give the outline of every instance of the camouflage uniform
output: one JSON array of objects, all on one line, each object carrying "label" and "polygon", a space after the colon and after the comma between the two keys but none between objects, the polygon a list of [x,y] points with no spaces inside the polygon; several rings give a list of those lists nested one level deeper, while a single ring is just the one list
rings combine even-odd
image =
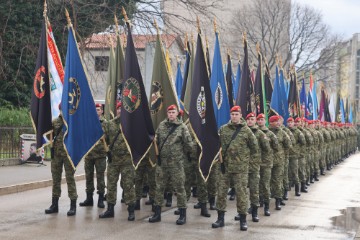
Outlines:
[{"label": "camouflage uniform", "polygon": [[292,184],[299,185],[300,182],[299,177],[299,169],[301,162],[299,165],[299,161],[301,161],[303,157],[301,152],[306,144],[306,141],[304,136],[300,130],[296,127],[295,126],[291,128],[289,128],[292,133],[293,138],[292,139],[293,147],[289,154],[289,161],[290,179]]},{"label": "camouflage uniform", "polygon": [[318,168],[317,159],[318,161],[319,152],[318,154],[320,140],[316,130],[315,129],[310,127],[308,130],[310,133],[313,139],[313,143],[310,147],[311,151],[310,163],[310,167],[309,174],[311,182],[313,182],[312,180],[314,177],[314,175],[317,175]]},{"label": "camouflage uniform", "polygon": [[[237,207],[238,214],[247,215],[248,201],[249,197],[246,190],[248,182],[248,177],[250,161],[251,157],[259,151],[258,143],[255,136],[247,125],[244,119],[241,119],[241,123],[237,124],[232,123],[231,121],[220,128],[219,132],[220,136],[221,146],[223,150],[222,153],[223,164],[225,167],[225,173],[220,174],[219,178],[218,193],[218,199],[216,204],[218,211],[225,212],[227,204],[226,202],[227,192],[230,186],[230,180],[233,179],[236,193]],[[241,127],[241,129],[236,137],[228,147],[231,140],[231,137],[238,127]]]},{"label": "camouflage uniform", "polygon": [[[107,202],[114,205],[116,204],[117,196],[117,183],[119,179],[119,175],[121,174],[122,183],[123,183],[124,198],[126,205],[135,205],[135,171],[132,163],[130,154],[127,148],[125,141],[121,132],[120,133],[113,146],[112,151],[112,158],[108,165],[107,176],[108,187],[107,198]],[[112,144],[116,136],[120,130],[120,118],[117,118],[105,123],[104,129],[109,146]]]},{"label": "camouflage uniform", "polygon": [[[285,192],[284,195],[284,198],[289,188],[289,153],[291,150],[291,148],[288,148],[290,149],[285,150],[285,156],[283,180],[283,188]],[[284,126],[281,126],[281,128],[287,135],[287,136],[290,140],[292,145],[295,141],[294,137],[292,133],[289,129]],[[287,196],[286,197],[287,199]]]},{"label": "camouflage uniform", "polygon": [[310,169],[312,157],[313,151],[312,147],[314,143],[314,140],[312,136],[307,127],[303,127],[302,130],[306,140],[307,145],[306,146],[304,154],[305,152],[305,177],[306,181],[308,181],[310,177]]},{"label": "camouflage uniform", "polygon": [[[52,191],[52,196],[58,198],[61,196],[61,181],[63,166],[65,170],[65,174],[68,190],[68,195],[70,199],[76,201],[78,196],[77,193],[75,180],[74,176],[75,170],[72,166],[64,148],[63,141],[64,134],[63,130],[61,130],[54,141],[54,157],[51,162],[51,170],[53,182]],[[56,135],[58,133],[59,129],[63,127],[63,119],[61,115],[53,121],[53,130]]]}]

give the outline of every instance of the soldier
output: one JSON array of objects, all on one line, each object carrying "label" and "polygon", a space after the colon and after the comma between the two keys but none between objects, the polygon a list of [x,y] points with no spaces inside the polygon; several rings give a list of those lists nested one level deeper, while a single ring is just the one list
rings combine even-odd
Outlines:
[{"label": "soldier", "polygon": [[[290,189],[289,180],[289,152],[293,149],[291,148],[287,149],[289,150],[285,150],[285,160],[284,165],[283,184],[283,192],[284,190],[283,196],[280,204],[285,206],[285,202],[282,200],[288,200],[288,190]],[[280,116],[280,128],[285,132],[287,136],[291,141],[291,146],[295,140],[293,135],[291,131],[283,125],[284,120],[283,117]]]},{"label": "soldier", "polygon": [[271,174],[273,165],[274,151],[278,151],[278,146],[279,144],[276,135],[265,126],[266,122],[264,114],[259,114],[257,117],[257,123],[259,127],[266,135],[269,140],[271,148],[267,154],[266,153],[262,154],[262,162],[260,166],[260,180],[259,189],[260,207],[262,202],[264,206],[264,216],[270,216],[269,206],[270,198],[270,188]]},{"label": "soldier", "polygon": [[64,131],[64,124],[63,120],[62,113],[60,113],[59,117],[53,121],[53,129],[54,135],[53,146],[51,150],[52,154],[51,169],[53,183],[52,190],[52,202],[51,206],[47,209],[45,211],[46,214],[57,213],[58,211],[58,201],[61,194],[61,179],[63,167],[64,166],[67,185],[68,187],[68,195],[71,201],[70,209],[67,213],[68,216],[72,216],[76,214],[76,202],[78,197],[76,187],[74,175],[75,171],[71,164],[66,154],[63,143]]},{"label": "soldier", "polygon": [[99,218],[114,218],[114,206],[116,205],[117,195],[117,183],[119,179],[119,175],[121,174],[122,185],[124,194],[124,200],[128,208],[128,221],[135,221],[135,189],[134,185],[135,179],[135,170],[132,163],[130,154],[128,150],[120,128],[120,114],[121,104],[117,104],[117,117],[110,121],[104,123],[104,128],[107,142],[109,143],[108,161],[107,180],[108,186],[107,199],[108,207],[106,211],[99,215]]},{"label": "soldier", "polygon": [[[96,168],[97,188],[97,192],[99,196],[98,199],[98,208],[105,208],[104,202],[105,184],[105,179],[104,175],[106,168],[106,152],[104,146],[101,144],[97,144],[90,152],[85,159],[85,165],[84,163],[86,182],[86,191],[87,197],[85,201],[78,204],[81,206],[93,206],[94,179],[94,171]],[[103,116],[103,110],[101,104],[96,104],[96,109],[99,119],[102,124],[106,120]]]},{"label": "soldier", "polygon": [[171,189],[175,189],[177,196],[177,206],[180,212],[180,216],[176,223],[178,225],[182,225],[186,223],[186,194],[184,186],[185,181],[184,162],[187,156],[191,151],[193,147],[193,142],[187,127],[184,123],[177,118],[178,114],[178,110],[176,105],[170,105],[167,109],[167,119],[161,122],[156,132],[156,141],[158,148],[158,162],[156,168],[156,191],[154,205],[155,203],[155,214],[148,221],[152,223],[161,221],[161,207],[163,203],[163,195],[165,188],[165,184],[169,183]]},{"label": "soldier", "polygon": [[247,192],[249,165],[250,160],[259,150],[257,141],[255,136],[247,125],[241,114],[241,110],[239,106],[234,106],[230,111],[230,121],[219,129],[220,138],[222,150],[221,156],[222,160],[221,167],[221,173],[219,178],[218,193],[218,199],[216,204],[218,212],[218,217],[216,222],[211,225],[214,228],[224,227],[224,217],[226,209],[226,202],[227,192],[230,186],[231,179],[233,180],[236,194],[237,209],[240,219],[240,230],[245,231],[247,230],[247,226],[246,217],[247,213],[249,196]]}]

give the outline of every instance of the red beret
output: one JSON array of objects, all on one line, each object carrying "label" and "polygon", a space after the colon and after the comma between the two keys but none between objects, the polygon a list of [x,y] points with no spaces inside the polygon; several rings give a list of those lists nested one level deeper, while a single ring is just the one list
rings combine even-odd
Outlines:
[{"label": "red beret", "polygon": [[255,117],[255,114],[251,112],[252,113],[250,113],[246,116],[246,120],[251,117]]},{"label": "red beret", "polygon": [[121,108],[122,104],[123,103],[119,102],[116,104],[116,109]]},{"label": "red beret", "polygon": [[265,115],[262,113],[257,116],[257,120],[261,118],[265,118]]},{"label": "red beret", "polygon": [[307,124],[308,122],[308,120],[304,117],[302,117],[302,121],[306,122]]},{"label": "red beret", "polygon": [[273,115],[275,116],[271,116],[269,119],[269,122],[275,122],[279,120],[281,118],[277,115]]},{"label": "red beret", "polygon": [[313,120],[308,120],[308,124],[315,124],[317,122]]},{"label": "red beret", "polygon": [[241,112],[241,110],[240,106],[233,106],[230,111],[230,113],[235,112]]},{"label": "red beret", "polygon": [[184,112],[181,108],[178,115],[181,116],[185,115],[184,114]]},{"label": "red beret", "polygon": [[103,104],[98,103],[96,104],[96,108],[100,107],[101,109],[102,105]]},{"label": "red beret", "polygon": [[290,116],[287,120],[287,122],[290,122],[295,120],[291,117]]},{"label": "red beret", "polygon": [[299,117],[298,116],[295,120],[295,122],[301,122],[303,120]]},{"label": "red beret", "polygon": [[167,109],[167,111],[173,110],[177,110],[177,106],[174,104],[172,105],[170,105]]}]

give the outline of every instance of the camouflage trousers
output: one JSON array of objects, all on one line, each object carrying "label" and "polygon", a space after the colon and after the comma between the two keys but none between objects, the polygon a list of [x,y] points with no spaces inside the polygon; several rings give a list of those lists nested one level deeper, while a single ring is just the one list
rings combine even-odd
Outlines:
[{"label": "camouflage trousers", "polygon": [[166,185],[169,184],[170,188],[175,190],[177,194],[177,208],[186,208],[186,194],[184,186],[185,182],[185,178],[184,169],[182,165],[176,167],[169,167],[167,168],[159,166],[156,166],[156,172],[155,176],[156,184],[155,204],[155,205],[162,206],[163,204],[163,195]]},{"label": "camouflage trousers", "polygon": [[211,170],[210,174],[207,180],[207,182],[206,183],[201,175],[198,167],[195,171],[196,173],[197,185],[198,201],[201,203],[206,203],[210,197],[216,197],[217,193],[217,188],[218,180],[217,178],[219,165],[218,163],[214,163]]},{"label": "camouflage trousers", "polygon": [[312,174],[320,175],[319,174],[319,166],[321,154],[321,151],[315,151],[314,155],[313,168]]},{"label": "camouflage trousers", "polygon": [[197,166],[196,161],[191,161],[185,160],[184,163],[185,182],[184,189],[185,187],[186,195],[186,199],[189,200],[191,196],[191,187],[196,186],[197,184],[197,179],[196,170]]},{"label": "camouflage trousers", "polygon": [[77,193],[76,185],[74,175],[75,172],[69,161],[66,156],[61,156],[63,157],[55,157],[51,162],[51,170],[53,183],[52,190],[52,196],[55,197],[59,198],[61,195],[61,182],[63,167],[63,165],[65,170],[65,174],[68,190],[68,197],[72,200],[76,200],[78,196]]},{"label": "camouflage trousers", "polygon": [[99,194],[100,193],[104,194],[105,192],[105,178],[104,174],[106,169],[106,158],[104,157],[105,158],[89,159],[85,159],[84,170],[85,168],[86,186],[86,192],[89,193],[93,193],[95,189],[94,186],[94,171],[96,168],[97,189],[97,193]]},{"label": "camouflage trousers", "polygon": [[274,164],[272,169],[271,182],[271,186],[272,194],[274,198],[282,198],[283,194],[283,172],[284,168],[283,164]]},{"label": "camouflage trousers", "polygon": [[259,191],[260,173],[260,168],[259,171],[249,171],[248,178],[249,193],[250,201],[251,205],[258,206],[259,206]]},{"label": "camouflage trousers", "polygon": [[209,198],[218,196],[217,195],[217,193],[219,178],[219,173],[220,175],[219,169],[220,163],[221,162],[217,161],[215,162],[214,162],[209,176],[207,182],[207,190],[208,196]]},{"label": "camouflage trousers", "polygon": [[291,182],[291,184],[296,184],[296,185],[300,183],[299,178],[299,162],[298,158],[294,156],[290,156],[289,159],[289,178]]},{"label": "camouflage trousers", "polygon": [[230,173],[226,172],[225,174],[219,174],[218,197],[216,205],[218,211],[226,211],[227,203],[227,196],[228,190],[230,186],[230,182],[233,181],[236,194],[236,204],[238,213],[243,214],[247,214],[249,198],[247,191],[248,177],[248,173]]},{"label": "camouflage trousers", "polygon": [[310,158],[312,158],[312,154],[310,153],[308,153],[306,159],[306,178],[309,178],[311,170],[311,163],[312,159]]},{"label": "camouflage trousers", "polygon": [[117,198],[117,182],[118,184],[120,173],[121,177],[122,186],[124,193],[124,200],[127,205],[135,204],[135,172],[134,168],[132,164],[129,159],[129,163],[120,165],[116,164],[112,162],[108,164],[107,177],[108,188],[107,197],[107,202],[115,205]]},{"label": "camouflage trousers", "polygon": [[260,173],[259,192],[259,197],[266,203],[268,203],[270,200],[271,191],[270,190],[270,186],[271,174],[272,168],[267,166],[260,166]]},{"label": "camouflage trousers", "polygon": [[145,185],[149,186],[149,196],[152,200],[154,198],[156,185],[155,182],[155,178],[154,169],[149,161],[150,160],[146,158],[142,160],[142,161],[138,167],[135,172],[135,185],[136,199],[139,200],[142,198],[143,188]]},{"label": "camouflage trousers", "polygon": [[320,153],[319,164],[319,169],[323,169],[326,168],[326,164],[327,150],[326,151],[327,147],[325,145],[324,147],[321,151]]},{"label": "camouflage trousers", "polygon": [[285,190],[287,191],[289,187],[289,158],[287,153],[284,160],[283,180],[283,185],[281,186],[283,186],[282,190],[285,191]]},{"label": "camouflage trousers", "polygon": [[305,183],[307,178],[306,171],[306,158],[304,157],[300,157],[298,160],[298,171],[299,181],[303,183]]}]

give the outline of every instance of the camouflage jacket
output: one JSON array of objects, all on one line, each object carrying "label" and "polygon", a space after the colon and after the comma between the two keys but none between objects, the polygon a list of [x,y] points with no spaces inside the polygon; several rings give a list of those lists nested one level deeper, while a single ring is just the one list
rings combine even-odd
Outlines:
[{"label": "camouflage jacket", "polygon": [[[63,142],[65,125],[63,123],[63,119],[61,114],[59,117],[55,119],[52,123],[53,127],[54,140],[53,144],[54,150],[54,158],[67,158],[67,156],[66,152],[64,148]],[[59,129],[62,128],[61,130]]]},{"label": "camouflage jacket", "polygon": [[265,126],[264,126],[259,129],[265,133],[269,140],[270,146],[271,149],[267,155],[262,156],[262,162],[267,164],[262,164],[262,166],[267,166],[272,167],[273,165],[274,151],[277,151],[279,147],[279,143],[277,138],[276,135]]},{"label": "camouflage jacket", "polygon": [[306,142],[304,134],[296,127],[289,128],[290,132],[291,131],[294,138],[293,147],[291,151],[290,152],[290,156],[292,157],[296,157],[296,158],[300,156],[303,157],[303,154],[302,150],[304,145],[305,147],[306,143]]},{"label": "camouflage jacket", "polygon": [[285,159],[285,150],[288,150],[291,146],[291,141],[289,137],[287,135],[280,127],[276,128],[274,128],[270,127],[269,129],[275,134],[277,138],[279,143],[279,147],[277,151],[274,151],[274,160],[273,164],[283,164],[283,162]]},{"label": "camouflage jacket", "polygon": [[260,169],[260,165],[262,165],[262,159],[267,155],[268,155],[271,150],[270,143],[269,139],[263,131],[261,131],[257,125],[256,125],[249,127],[252,131],[256,137],[258,142],[259,148],[259,152],[253,155],[253,157],[250,161],[250,166],[249,171],[254,172],[259,171]]},{"label": "camouflage jacket", "polygon": [[311,135],[313,139],[313,143],[310,147],[311,150],[314,154],[316,150],[317,152],[319,145],[319,137],[316,130],[313,128],[308,128],[308,130]]},{"label": "camouflage jacket", "polygon": [[[241,173],[248,174],[250,161],[250,158],[252,158],[258,154],[259,149],[257,140],[255,136],[247,125],[244,119],[241,119],[241,122],[239,124],[235,124],[230,121],[219,129],[220,140],[222,149],[222,158],[225,165],[226,171],[230,173]],[[241,128],[239,132],[232,142],[231,139],[234,133],[239,126]]]},{"label": "camouflage jacket", "polygon": [[[96,145],[94,147],[89,153],[86,157],[86,159],[103,159],[105,162],[106,157],[106,153],[102,139],[100,139]],[[104,130],[105,123],[106,121],[104,117],[100,117],[100,122],[102,126],[103,132]]]},{"label": "camouflage jacket", "polygon": [[291,150],[292,152],[293,145],[295,141],[294,137],[292,133],[287,127],[283,126],[280,128],[286,133],[288,137],[291,141],[291,146],[286,153],[289,154],[290,154]]},{"label": "camouflage jacket", "polygon": [[[173,122],[171,122],[166,119],[160,123],[156,131],[156,137],[159,153],[161,160],[161,167],[175,167],[182,166],[185,159],[191,154],[194,149],[194,145],[191,136],[187,127],[181,120],[176,120]],[[176,127],[173,133],[169,137],[168,135],[171,130],[175,125]],[[164,139],[168,136],[168,138],[166,140]]]}]

